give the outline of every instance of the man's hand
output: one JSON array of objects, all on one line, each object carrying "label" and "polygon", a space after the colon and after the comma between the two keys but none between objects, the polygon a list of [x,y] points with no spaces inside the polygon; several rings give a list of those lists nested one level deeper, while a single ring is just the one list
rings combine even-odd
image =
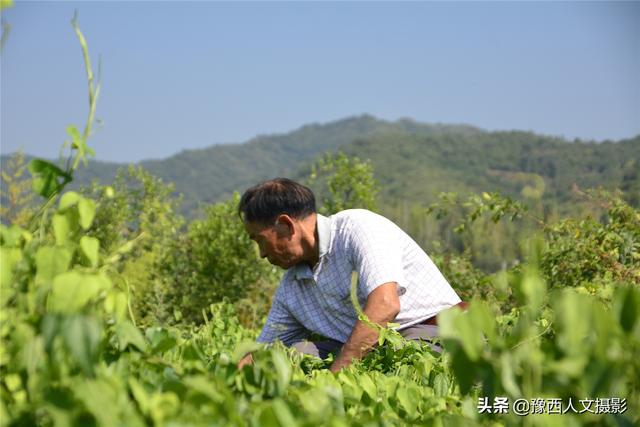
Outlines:
[{"label": "man's hand", "polygon": [[[378,287],[372,292],[369,295],[363,311],[368,318],[370,322],[386,327],[388,323],[395,319],[400,310],[400,302],[397,293],[397,283],[393,282],[389,282]],[[335,360],[330,369],[334,373],[351,364],[352,358],[360,359],[370,351],[377,341],[379,335],[377,331],[368,326],[362,321],[358,320],[354,328],[350,337],[343,347],[342,351],[337,359]]]},{"label": "man's hand", "polygon": [[244,366],[248,365],[252,365],[254,363],[251,352],[249,353],[243,357],[238,363],[237,366],[238,370],[241,370]]}]

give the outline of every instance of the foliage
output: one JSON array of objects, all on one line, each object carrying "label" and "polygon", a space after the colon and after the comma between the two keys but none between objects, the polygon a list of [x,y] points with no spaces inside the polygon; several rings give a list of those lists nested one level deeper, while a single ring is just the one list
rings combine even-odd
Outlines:
[{"label": "foliage", "polygon": [[362,161],[357,157],[347,157],[342,151],[336,154],[326,154],[314,163],[308,180],[309,185],[319,187],[315,194],[320,194],[321,201],[319,210],[320,214],[329,215],[346,209],[361,208],[376,211],[376,196],[378,192],[378,186],[373,176],[373,169],[369,161]]},{"label": "foliage", "polygon": [[[95,217],[96,202],[72,191],[60,195],[65,185],[72,180],[75,168],[91,151],[85,144],[90,132],[97,94],[90,78],[90,112],[84,135],[80,136],[72,125],[67,129],[72,138],[70,164],[63,170],[48,162],[36,159],[30,162],[29,167],[34,176],[32,190],[48,199],[31,220],[32,231],[15,225],[0,225],[0,338],[2,342],[0,357],[1,388],[0,423],[49,424],[53,419],[58,424],[65,424],[72,412],[63,412],[71,392],[67,380],[77,378],[83,383],[96,375],[98,361],[113,351],[124,350],[129,344],[142,346],[143,338],[128,319],[126,294],[105,274],[110,258],[101,256],[99,240],[86,234]],[[88,75],[91,75],[86,45],[74,18],[73,24],[83,49]],[[88,395],[102,392],[99,388],[86,388],[79,384],[76,393]]]},{"label": "foliage", "polygon": [[173,184],[166,185],[158,178],[152,175],[141,167],[130,166],[119,170],[112,185],[104,186],[94,183],[90,188],[85,190],[87,194],[100,199],[97,210],[94,224],[89,233],[99,239],[108,250],[121,245],[128,239],[144,234],[144,238],[139,250],[154,251],[165,244],[183,225],[183,220],[177,213],[179,206],[180,200],[172,197],[174,190]]},{"label": "foliage", "polygon": [[[520,305],[516,310],[517,316],[510,315],[496,321],[494,315],[483,302],[473,301],[467,313],[462,314],[459,310],[450,310],[439,316],[442,340],[451,356],[452,368],[461,393],[465,394],[471,391],[478,381],[481,386],[480,395],[492,401],[495,396],[507,396],[511,402],[523,398],[531,407],[537,399],[553,398],[560,399],[567,405],[570,399],[580,410],[579,402],[588,397],[626,396],[630,408],[640,405],[640,366],[636,356],[640,342],[640,291],[635,287],[620,287],[614,293],[611,306],[571,289],[558,290],[547,295],[545,291],[546,284],[536,272],[530,269],[516,284]],[[592,414],[583,410],[582,414],[544,415],[530,417],[530,425],[631,425],[638,413],[629,412],[630,418]],[[501,418],[509,425],[522,424],[523,418],[512,413]]]},{"label": "foliage", "polygon": [[[183,151],[163,160],[142,161],[139,165],[165,181],[175,183],[177,192],[185,195],[181,213],[190,218],[195,218],[198,204],[220,202],[262,180],[279,176],[303,179],[308,175],[307,164],[325,153],[344,152],[347,156],[370,160],[375,172],[375,179],[380,183],[379,208],[405,202],[427,206],[436,201],[439,192],[455,192],[465,196],[490,189],[528,204],[533,193],[541,193],[540,202],[547,206],[557,206],[562,215],[575,213],[576,201],[570,190],[574,183],[583,188],[603,187],[609,189],[622,188],[631,206],[637,206],[639,192],[640,136],[621,141],[596,143],[578,140],[572,141],[525,132],[488,132],[467,126],[430,125],[406,120],[391,122],[365,115],[323,124],[309,125],[285,134],[259,136],[243,144],[216,145],[203,149]],[[121,165],[92,162],[93,167],[80,171],[79,179],[86,187],[95,177],[109,183]]]},{"label": "foliage", "polygon": [[599,284],[604,281],[632,283],[636,285],[640,284],[640,211],[627,204],[619,193],[613,194],[602,191],[591,191],[585,194],[593,201],[601,203],[605,210],[605,215],[598,221],[589,216],[583,219],[568,218],[545,228],[547,239],[547,246],[542,258],[542,272],[554,286],[579,286],[585,283]]},{"label": "foliage", "polygon": [[[88,231],[89,235],[99,240],[105,253],[116,251],[110,271],[116,272],[115,276],[128,291],[132,299],[131,303],[135,321],[146,325],[156,320],[156,313],[171,313],[163,282],[156,272],[156,265],[163,259],[166,249],[183,225],[183,219],[176,212],[179,206],[180,200],[172,197],[173,187],[164,183],[140,167],[130,166],[119,171],[113,184],[109,186],[94,184],[84,192],[99,200],[93,225]],[[136,243],[125,255],[117,252],[119,248],[130,246],[134,239]]]},{"label": "foliage", "polygon": [[[450,192],[438,194],[438,202],[432,204],[423,211],[423,215],[433,215],[438,222],[434,226],[438,231],[435,237],[447,236],[442,242],[449,254],[465,252],[472,264],[486,271],[504,270],[508,265],[517,264],[522,256],[519,246],[519,241],[514,239],[531,233],[533,228],[542,221],[528,212],[527,206],[497,192],[490,193],[484,192],[480,195],[471,195],[461,201],[459,194]],[[443,250],[439,242],[434,249]]]},{"label": "foliage", "polygon": [[13,0],[2,0],[0,3],[0,10],[11,7],[13,4]]},{"label": "foliage", "polygon": [[431,252],[430,257],[463,301],[469,301],[475,298],[478,299],[494,301],[497,299],[506,300],[508,296],[508,292],[496,285],[490,276],[474,267],[468,254],[459,255],[449,252]]},{"label": "foliage", "polygon": [[[435,354],[427,344],[404,341],[396,331],[383,328],[378,346],[363,359],[335,375],[326,369],[330,362],[298,354],[278,343],[268,346],[254,343],[258,330],[243,327],[232,304],[272,279],[273,270],[260,261],[236,214],[238,198],[208,207],[205,218],[191,223],[183,240],[168,238],[177,228],[166,186],[141,170],[129,171],[140,187],[94,188],[94,198],[63,188],[74,176],[75,166],[63,169],[46,162],[32,162],[35,192],[48,197],[27,228],[0,224],[0,426],[148,426],[152,425],[273,426],[538,425],[638,425],[640,414],[640,290],[636,284],[638,252],[638,211],[616,197],[605,196],[607,214],[602,222],[565,220],[546,226],[540,243],[534,246],[524,265],[489,280],[471,266],[467,257],[444,256],[437,262],[470,293],[476,280],[495,287],[495,292],[482,293],[484,300],[474,300],[466,314],[454,308],[438,316],[444,352]],[[541,399],[573,400],[623,398],[628,406],[625,412],[552,415],[479,414],[479,401],[501,396],[533,403]],[[127,277],[159,278],[168,303],[156,308],[176,307],[186,322],[173,326],[150,325],[143,331],[134,324]],[[480,213],[511,212],[513,206],[491,197],[490,205],[480,200]],[[256,363],[238,370],[235,363],[250,350]],[[89,148],[76,143],[77,159],[83,159]],[[156,235],[145,242],[133,237],[147,231]],[[123,240],[116,230],[133,229]],[[73,20],[87,59],[86,45]]]},{"label": "foliage", "polygon": [[[523,259],[519,244],[538,224],[530,217],[513,222],[501,221],[495,226],[486,215],[473,223],[467,233],[457,234],[451,229],[456,225],[426,217],[424,209],[438,200],[437,195],[442,192],[457,193],[462,202],[469,196],[491,190],[529,206],[530,214],[547,222],[568,216],[581,216],[590,206],[571,190],[575,183],[581,188],[601,186],[609,190],[620,188],[626,201],[637,208],[640,192],[639,158],[640,136],[617,142],[594,143],[577,140],[573,142],[526,132],[487,132],[469,127],[428,125],[404,120],[392,122],[361,116],[321,125],[309,125],[288,134],[261,136],[244,144],[218,145],[206,149],[184,151],[164,160],[144,161],[139,164],[165,182],[175,183],[176,191],[185,195],[179,211],[189,219],[200,217],[199,204],[225,201],[236,191],[240,191],[261,180],[278,176],[288,176],[302,181],[310,174],[308,164],[324,153],[342,152],[347,156],[369,161],[380,189],[377,199],[377,211],[400,225],[425,249],[432,250],[434,241],[440,241],[446,249],[461,254],[468,249],[474,266],[486,272],[495,272]],[[92,167],[80,170],[75,181],[87,184],[94,178],[100,178],[103,183],[111,182],[119,165],[92,161]]]},{"label": "foliage", "polygon": [[269,284],[275,281],[275,269],[265,261],[260,260],[254,244],[249,238],[237,213],[239,197],[236,193],[229,202],[208,206],[205,219],[195,220],[190,223],[186,235],[176,236],[161,260],[156,266],[166,284],[172,306],[181,319],[187,322],[202,323],[202,310],[214,302],[220,301],[225,298],[235,302],[254,292],[263,293],[263,287],[269,288]]},{"label": "foliage", "polygon": [[[3,18],[1,24],[2,29],[2,33],[0,37],[0,53],[3,52],[5,43],[8,37],[11,27]],[[13,6],[13,0],[0,0],[0,11]]]},{"label": "foliage", "polygon": [[33,214],[33,202],[34,196],[31,190],[32,182],[28,179],[22,177],[27,168],[25,161],[24,154],[20,151],[16,151],[3,167],[1,174],[2,184],[0,191],[0,197],[2,201],[0,208],[0,217],[5,224],[13,224],[24,227]]},{"label": "foliage", "polygon": [[441,193],[439,196],[440,202],[433,204],[427,208],[427,213],[434,213],[439,220],[449,214],[451,208],[459,206],[463,209],[462,213],[463,217],[461,221],[453,230],[454,232],[461,233],[467,229],[471,223],[479,219],[482,215],[489,214],[492,221],[496,223],[506,216],[512,221],[516,219],[521,218],[526,211],[526,207],[522,203],[515,201],[508,197],[503,197],[498,192],[491,193],[483,192],[481,197],[477,195],[472,195],[468,197],[467,201],[459,203],[457,194],[453,193]]},{"label": "foliage", "polygon": [[[64,386],[55,387],[55,393],[33,392],[47,383],[27,386],[20,376],[7,375],[5,394],[9,405],[5,410],[13,424],[29,422],[58,425],[113,424],[144,425],[194,424],[252,426],[348,426],[450,423],[469,425],[561,425],[610,425],[615,422],[630,425],[638,420],[638,363],[640,292],[634,288],[622,288],[613,296],[612,311],[590,296],[567,292],[548,297],[538,276],[527,274],[517,285],[523,295],[515,315],[495,317],[484,304],[475,301],[467,313],[447,312],[439,317],[446,351],[442,354],[434,353],[426,346],[392,335],[363,360],[335,375],[324,369],[328,364],[277,345],[267,348],[251,343],[256,334],[239,325],[231,305],[225,302],[211,307],[202,326],[186,329],[152,327],[121,349],[98,354],[91,376],[79,370],[64,373]],[[601,414],[533,415],[527,416],[478,414],[476,405],[481,397],[507,396],[511,399],[562,398],[564,402],[594,397],[618,396],[627,398],[629,409],[622,415]],[[248,350],[253,350],[256,363],[238,372],[233,363]]]}]

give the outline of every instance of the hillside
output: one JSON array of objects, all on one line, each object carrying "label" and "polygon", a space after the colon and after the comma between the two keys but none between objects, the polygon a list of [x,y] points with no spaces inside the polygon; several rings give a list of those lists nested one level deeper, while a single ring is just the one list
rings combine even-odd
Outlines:
[{"label": "hillside", "polygon": [[562,204],[570,200],[573,184],[581,188],[603,187],[623,189],[633,204],[639,203],[640,180],[638,172],[640,161],[640,137],[618,142],[588,143],[567,141],[526,132],[511,131],[507,132],[487,132],[464,135],[384,134],[360,139],[344,147],[346,153],[371,159],[377,178],[380,182],[386,199],[430,203],[439,191],[464,193],[499,190],[505,194],[518,198],[541,196],[545,200]]},{"label": "hillside", "polygon": [[322,153],[329,152],[348,145],[359,138],[367,138],[375,135],[396,132],[404,134],[445,135],[449,134],[464,135],[479,133],[480,129],[464,126],[429,125],[408,121],[388,122],[367,115],[333,122],[323,125],[313,124],[304,126],[290,133],[279,135],[259,136],[243,144],[235,145],[217,145],[205,149],[184,151],[165,160],[141,162],[142,166],[166,180],[175,183],[177,190],[185,195],[185,208],[190,209],[200,202],[208,203],[226,198],[235,191],[240,191],[261,180],[277,176],[290,176],[299,177],[302,168]]},{"label": "hillside", "polygon": [[[177,191],[184,194],[184,212],[191,217],[199,204],[223,200],[235,191],[240,191],[260,180],[276,176],[305,177],[311,161],[321,154],[339,149],[373,162],[377,179],[382,183],[382,199],[388,201],[401,199],[420,204],[432,202],[436,194],[442,191],[473,192],[498,190],[516,197],[538,192],[546,199],[561,203],[569,200],[573,183],[582,188],[600,186],[625,189],[632,203],[638,205],[640,150],[640,137],[618,142],[573,142],[526,132],[489,132],[466,125],[425,124],[406,119],[390,122],[365,115],[322,124],[307,125],[289,133],[259,136],[243,144],[215,145],[204,149],[183,151],[166,159],[139,162],[142,166],[167,182],[175,183]],[[93,161],[88,169],[82,167],[76,185],[85,185],[95,178],[106,184],[114,176],[119,164]]]}]

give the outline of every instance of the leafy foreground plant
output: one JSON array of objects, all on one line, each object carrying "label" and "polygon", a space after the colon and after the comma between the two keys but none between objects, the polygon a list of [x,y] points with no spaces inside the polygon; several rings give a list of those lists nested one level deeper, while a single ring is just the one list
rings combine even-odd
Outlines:
[{"label": "leafy foreground plant", "polygon": [[[519,314],[495,319],[483,305],[475,301],[466,315],[453,311],[440,317],[446,351],[439,356],[426,346],[405,342],[393,334],[364,360],[335,375],[324,369],[330,362],[296,354],[280,346],[255,349],[255,364],[238,371],[234,364],[257,334],[240,326],[231,305],[224,303],[212,306],[206,325],[189,330],[149,328],[143,336],[131,327],[110,329],[95,314],[46,314],[39,329],[17,324],[10,335],[8,360],[3,358],[3,425],[237,425],[241,426],[390,425],[424,424],[483,425],[631,425],[637,421],[639,365],[637,361],[640,295],[637,289],[625,288],[615,293],[611,310],[593,297],[566,291],[549,306],[544,302],[547,296],[527,279],[521,283],[530,304],[518,308]],[[558,398],[564,402],[609,397],[626,398],[629,407],[623,415],[579,413],[552,415],[479,414],[477,404],[480,398],[492,399],[502,395],[511,401]]]}]

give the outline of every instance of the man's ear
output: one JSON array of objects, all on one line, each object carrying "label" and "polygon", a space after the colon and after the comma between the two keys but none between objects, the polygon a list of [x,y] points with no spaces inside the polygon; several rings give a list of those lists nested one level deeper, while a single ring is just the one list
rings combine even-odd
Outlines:
[{"label": "man's ear", "polygon": [[295,229],[294,222],[295,220],[288,215],[282,214],[277,217],[275,227],[276,233],[280,236],[285,236],[289,237],[295,235]]}]

